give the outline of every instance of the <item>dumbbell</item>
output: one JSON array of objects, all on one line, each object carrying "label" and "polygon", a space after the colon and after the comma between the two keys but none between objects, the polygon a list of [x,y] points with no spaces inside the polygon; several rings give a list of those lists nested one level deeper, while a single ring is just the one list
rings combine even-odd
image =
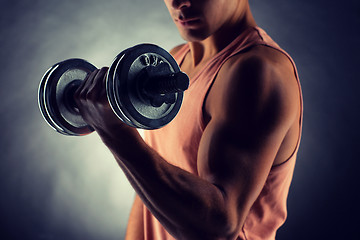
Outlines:
[{"label": "dumbbell", "polygon": [[[174,119],[181,107],[184,91],[188,88],[189,82],[188,76],[182,72],[173,57],[165,50],[158,46],[151,44],[140,44],[125,50],[116,56],[109,68],[106,78],[106,94],[110,106],[119,119],[128,125],[137,128],[150,130],[161,128]],[[40,111],[44,119],[53,129],[62,134],[76,136],[89,134],[94,131],[83,119],[76,105],[74,97],[75,92],[88,75],[96,69],[94,65],[82,59],[69,59],[58,63],[49,68],[41,79],[38,92],[38,100]]]}]

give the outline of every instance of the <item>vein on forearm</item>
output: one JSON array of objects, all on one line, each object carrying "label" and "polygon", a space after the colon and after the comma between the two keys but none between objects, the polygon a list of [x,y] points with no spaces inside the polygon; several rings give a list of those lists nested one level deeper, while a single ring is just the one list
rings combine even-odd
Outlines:
[{"label": "vein on forearm", "polygon": [[215,221],[225,221],[222,219],[224,209],[220,206],[225,206],[222,192],[214,185],[188,172],[170,164],[149,147],[147,147],[135,152],[133,157],[129,158],[119,158],[116,153],[116,149],[112,150],[119,164],[137,193],[151,212],[163,225],[170,232],[187,232],[195,226],[204,228],[204,232],[209,231],[209,226],[222,226]]}]

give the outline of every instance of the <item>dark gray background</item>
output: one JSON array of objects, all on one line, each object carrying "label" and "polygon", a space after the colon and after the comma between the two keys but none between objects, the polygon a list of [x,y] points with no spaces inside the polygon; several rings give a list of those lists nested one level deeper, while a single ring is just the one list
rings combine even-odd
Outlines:
[{"label": "dark gray background", "polygon": [[[161,0],[64,0],[60,1],[46,0],[19,1],[15,0],[1,0],[0,15],[0,112],[1,119],[0,204],[0,239],[37,239],[41,240],[70,239],[107,240],[122,239],[134,193],[112,156],[95,134],[84,137],[65,137],[54,132],[44,123],[37,106],[37,88],[42,75],[49,66],[67,58],[78,57],[86,59],[99,67],[109,65],[115,55],[125,48],[144,42],[151,42],[168,49],[182,42]],[[359,24],[360,6],[355,1],[295,0],[250,1],[257,23],[267,31],[296,61],[302,83],[305,107],[303,137],[288,202],[289,215],[286,224],[279,230],[278,239],[358,239],[359,225],[359,186],[358,173],[360,148],[358,119],[360,106],[358,96],[360,82],[355,74],[359,64]]]}]

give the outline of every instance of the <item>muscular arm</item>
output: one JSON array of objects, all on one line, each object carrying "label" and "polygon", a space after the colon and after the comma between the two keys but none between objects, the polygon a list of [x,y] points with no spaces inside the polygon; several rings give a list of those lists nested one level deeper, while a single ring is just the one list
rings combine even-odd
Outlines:
[{"label": "muscular arm", "polygon": [[210,119],[202,137],[198,153],[198,177],[168,163],[144,142],[134,130],[124,125],[112,126],[111,131],[107,131],[101,128],[94,127],[113,154],[139,196],[147,207],[169,232],[178,239],[234,239],[240,230],[251,206],[261,191],[279,148],[287,132],[295,120],[298,109],[298,90],[291,85],[285,84],[284,76],[290,76],[280,67],[275,67],[275,63],[259,57],[251,57],[247,59],[230,61],[229,64],[224,65],[215,82],[206,101],[206,111]]}]

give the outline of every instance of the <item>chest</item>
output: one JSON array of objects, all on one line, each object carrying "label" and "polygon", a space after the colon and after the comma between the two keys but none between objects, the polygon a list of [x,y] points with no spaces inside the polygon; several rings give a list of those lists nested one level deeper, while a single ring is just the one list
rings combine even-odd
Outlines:
[{"label": "chest", "polygon": [[204,59],[199,62],[195,63],[194,64],[194,60],[192,58],[190,53],[186,54],[180,66],[181,70],[187,74],[190,79],[190,83],[198,77],[198,76],[203,70],[209,62],[209,60],[208,59]]}]

